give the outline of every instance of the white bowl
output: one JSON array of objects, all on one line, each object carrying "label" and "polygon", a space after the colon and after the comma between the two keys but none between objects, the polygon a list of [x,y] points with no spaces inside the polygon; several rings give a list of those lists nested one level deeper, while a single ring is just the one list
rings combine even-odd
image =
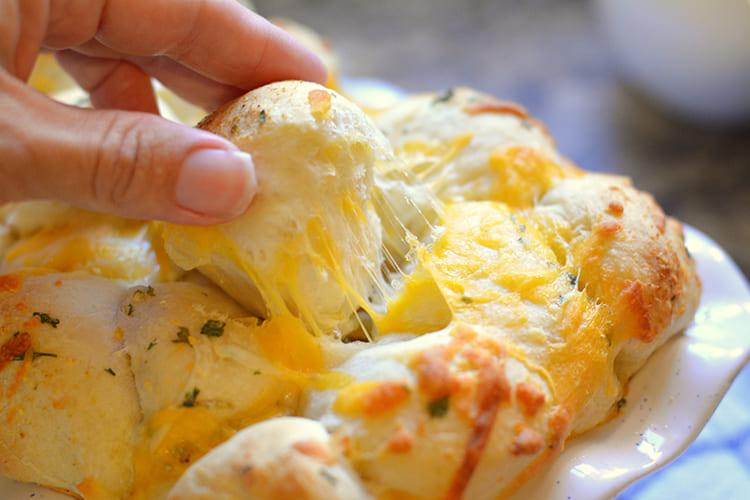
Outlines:
[{"label": "white bowl", "polygon": [[624,79],[667,108],[685,117],[699,121],[726,124],[750,122],[750,0],[594,0],[596,14],[609,44],[619,73]]}]

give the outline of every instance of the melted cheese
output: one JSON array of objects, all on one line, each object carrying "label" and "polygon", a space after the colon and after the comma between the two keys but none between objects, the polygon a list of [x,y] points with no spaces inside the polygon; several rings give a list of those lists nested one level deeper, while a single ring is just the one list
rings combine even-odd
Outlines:
[{"label": "melted cheese", "polygon": [[378,331],[381,335],[393,333],[408,333],[420,335],[439,330],[448,325],[453,318],[453,314],[440,289],[430,273],[420,266],[415,271],[404,277],[400,285],[401,289],[393,294],[391,300],[388,304],[386,314],[374,316]]},{"label": "melted cheese", "polygon": [[[377,265],[365,265],[357,258],[366,254],[370,242],[359,241],[354,228],[367,226],[367,217],[358,203],[349,196],[342,196],[337,203],[337,211],[346,215],[349,222],[335,231],[324,225],[329,218],[323,215],[321,207],[307,220],[304,227],[290,232],[288,239],[275,249],[273,255],[243,249],[220,227],[167,226],[166,237],[177,252],[172,257],[181,265],[189,268],[196,267],[222,286],[231,295],[260,316],[271,318],[293,316],[300,318],[315,336],[330,333],[331,325],[342,325],[360,308],[374,315],[369,297],[363,296],[362,289],[370,287],[381,295],[385,293],[382,279]],[[349,241],[354,247],[343,247],[339,240]],[[352,231],[342,235],[341,231]]]},{"label": "melted cheese", "polygon": [[508,337],[521,352],[520,358],[534,371],[543,372],[549,381],[558,400],[574,411],[584,406],[605,380],[608,394],[613,394],[616,388],[612,373],[613,353],[605,316],[596,302],[576,286],[577,276],[558,260],[553,246],[525,215],[503,203],[489,202],[468,202],[448,206],[445,212],[444,231],[431,248],[421,248],[420,258],[433,277],[456,319],[469,323],[496,327],[500,335]]},{"label": "melted cheese", "polygon": [[305,373],[323,372],[325,365],[320,344],[313,337],[298,318],[291,316],[280,316],[269,319],[254,330],[253,336],[265,357],[274,363],[288,370]]},{"label": "melted cheese", "polygon": [[130,500],[149,500],[163,493],[180,477],[187,467],[203,455],[229,438],[236,431],[203,408],[167,408],[157,413],[145,428],[142,443],[134,455],[135,480]]},{"label": "melted cheese", "polygon": [[439,172],[444,166],[456,158],[464,148],[468,146],[474,136],[471,132],[455,136],[452,140],[444,142],[437,142],[429,144],[421,141],[408,141],[396,150],[397,156],[403,159],[409,165],[411,170],[418,178],[423,179],[427,178],[434,174]]},{"label": "melted cheese", "polygon": [[50,226],[20,240],[9,248],[3,259],[3,268],[7,270],[28,267],[41,267],[60,272],[84,270],[99,276],[128,281],[162,281],[175,279],[180,273],[166,258],[161,240],[151,223],[138,221],[124,221],[119,224],[108,224],[109,220],[98,221],[94,220],[75,225]]},{"label": "melted cheese", "polygon": [[494,176],[491,194],[493,200],[502,201],[513,207],[521,209],[530,208],[538,201],[541,196],[565,175],[565,171],[556,163],[542,155],[534,149],[526,147],[499,148],[489,155],[489,164],[493,170]]}]

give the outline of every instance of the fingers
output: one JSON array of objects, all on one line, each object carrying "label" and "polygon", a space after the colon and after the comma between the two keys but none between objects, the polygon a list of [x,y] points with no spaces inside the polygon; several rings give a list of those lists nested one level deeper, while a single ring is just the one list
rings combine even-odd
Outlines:
[{"label": "fingers", "polygon": [[[151,55],[164,54],[200,73],[211,77],[221,82],[247,89],[283,79],[309,79],[321,83],[325,82],[326,72],[319,59],[287,33],[260,16],[242,6],[234,0],[219,0],[196,2],[181,0],[161,0],[153,2],[139,2],[134,10],[134,3],[127,0],[109,0],[102,11],[97,40],[112,49],[134,55]],[[140,20],[140,29],[134,30],[131,21]]]},{"label": "fingers", "polygon": [[98,108],[148,112],[158,114],[158,107],[150,76],[137,66],[126,61],[120,60],[90,58],[71,51],[62,51],[57,54],[57,58],[63,68],[74,77],[78,84],[89,93],[93,105]]},{"label": "fingers", "polygon": [[[242,214],[258,189],[251,158],[229,142],[211,134],[166,121],[150,114],[157,111],[149,76],[158,76],[188,99],[210,109],[247,90],[280,79],[305,79],[324,83],[327,73],[321,61],[291,36],[233,0],[153,0],[145,3],[128,0],[0,0],[0,115],[0,202],[27,199],[52,199],[66,201],[86,208],[130,217],[156,219],[189,224],[215,224]],[[57,104],[23,85],[40,47],[66,51],[59,58],[91,96],[96,107],[129,110],[120,112],[84,110]]]},{"label": "fingers", "polygon": [[245,89],[225,84],[220,84],[209,78],[193,71],[166,57],[150,57],[128,58],[176,94],[188,101],[199,106],[208,111],[213,111],[221,105],[246,93]]},{"label": "fingers", "polygon": [[48,16],[47,0],[25,0],[21,1],[5,0],[0,0],[0,49],[0,67],[5,68],[13,74],[24,80],[29,77],[43,38]]},{"label": "fingers", "polygon": [[[274,81],[286,79],[303,79],[325,83],[326,71],[320,59],[286,32],[244,7],[234,0],[155,0],[147,2],[135,2],[127,0],[79,0],[75,2],[53,1],[45,44],[52,49],[71,48],[96,57],[123,57],[166,56],[198,73],[220,83],[247,90]],[[74,11],[83,18],[76,24],[71,24],[70,15],[61,14],[63,8]]]},{"label": "fingers", "polygon": [[229,142],[210,133],[173,123],[150,114],[107,110],[85,110],[59,104],[30,89],[0,69],[0,173],[4,181],[0,185],[0,202],[28,199],[51,199],[69,202],[87,209],[134,218],[163,220],[187,224],[214,224],[228,220],[244,212],[256,192],[257,184],[252,159]]}]

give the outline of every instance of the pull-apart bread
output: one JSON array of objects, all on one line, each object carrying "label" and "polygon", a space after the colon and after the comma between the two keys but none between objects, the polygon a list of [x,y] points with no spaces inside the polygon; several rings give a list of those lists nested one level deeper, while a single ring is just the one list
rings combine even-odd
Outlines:
[{"label": "pull-apart bread", "polygon": [[561,156],[547,131],[520,106],[465,88],[406,97],[392,108],[367,113],[338,92],[312,83],[288,81],[262,87],[210,114],[199,126],[228,138],[254,157],[261,191],[249,210],[235,221],[214,227],[191,227],[98,216],[70,217],[71,207],[37,203],[4,206],[3,258],[0,279],[0,472],[12,478],[39,483],[87,500],[466,499],[505,499],[563,450],[566,439],[608,420],[618,412],[629,379],[659,346],[689,325],[698,305],[701,286],[678,224],[625,178],[582,171]]}]

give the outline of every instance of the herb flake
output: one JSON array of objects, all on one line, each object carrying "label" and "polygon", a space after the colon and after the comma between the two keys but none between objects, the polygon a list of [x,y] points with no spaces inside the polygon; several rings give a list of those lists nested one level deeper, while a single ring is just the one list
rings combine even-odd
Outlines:
[{"label": "herb flake", "polygon": [[445,396],[435,400],[430,401],[427,406],[427,410],[431,418],[440,418],[444,417],[447,413],[449,409],[449,396]]},{"label": "herb flake", "polygon": [[190,392],[186,393],[182,405],[184,407],[194,407],[198,396],[201,391],[196,387]]},{"label": "herb flake", "polygon": [[33,361],[40,357],[47,357],[58,358],[57,354],[44,352],[39,352],[36,351],[32,352],[32,361]]},{"label": "herb flake", "polygon": [[190,344],[190,337],[189,328],[182,326],[180,326],[176,334],[176,338],[171,341],[174,343],[185,343]]},{"label": "herb flake", "polygon": [[219,337],[223,335],[225,326],[225,322],[219,320],[209,319],[202,327],[200,333],[207,336],[212,337]]},{"label": "herb flake", "polygon": [[32,315],[40,318],[42,324],[48,324],[52,327],[56,329],[59,324],[60,320],[57,318],[51,316],[47,313],[37,312],[33,312]]},{"label": "herb flake", "polygon": [[144,294],[151,297],[155,296],[155,291],[153,287],[154,286],[149,285],[144,289],[139,289],[134,291],[133,295],[134,299],[135,297],[139,297],[143,298]]}]

